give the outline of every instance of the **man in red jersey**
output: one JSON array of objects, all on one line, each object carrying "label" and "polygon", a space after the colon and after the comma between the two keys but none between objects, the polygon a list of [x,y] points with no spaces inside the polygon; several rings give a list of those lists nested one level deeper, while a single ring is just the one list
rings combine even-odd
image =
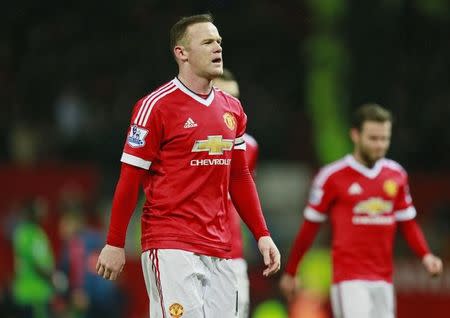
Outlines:
[{"label": "man in red jersey", "polygon": [[395,230],[399,227],[411,248],[421,260],[426,270],[434,276],[442,272],[442,261],[430,252],[422,232],[414,219],[416,214],[408,188],[408,177],[406,171],[397,163],[384,157],[390,144],[392,120],[390,112],[376,104],[367,104],[360,107],[355,113],[351,131],[351,138],[354,144],[354,155],[348,155],[342,159],[323,167],[314,179],[308,205],[304,212],[305,220],[295,240],[285,271],[280,281],[280,288],[288,299],[292,298],[298,287],[295,276],[299,262],[312,243],[318,231],[320,223],[330,218],[333,236],[332,243],[333,285],[331,291],[332,308],[335,317],[355,318],[393,318],[395,314],[394,293],[392,284],[393,262],[392,254]]},{"label": "man in red jersey", "polygon": [[197,15],[180,19],[172,28],[170,34],[171,47],[179,69],[178,76],[137,102],[133,111],[131,122],[123,152],[121,173],[114,196],[107,242],[98,259],[97,273],[107,279],[116,279],[125,264],[124,245],[127,226],[136,204],[141,183],[146,196],[142,217],[142,266],[150,302],[150,317],[236,317],[238,299],[237,286],[229,258],[231,236],[228,207],[228,193],[257,241],[267,267],[262,273],[267,276],[277,272],[280,266],[280,256],[277,248],[270,237],[261,209],[256,189],[245,159],[246,146],[243,138],[246,124],[246,116],[239,101],[227,94],[213,89],[211,81],[223,72],[221,38],[210,15]]},{"label": "man in red jersey", "polygon": [[[236,277],[238,285],[238,304],[239,318],[247,318],[249,315],[250,295],[249,288],[249,281],[247,271],[247,263],[244,258],[243,247],[243,240],[241,230],[241,223],[240,218],[230,198],[230,205],[229,203],[232,241],[230,256],[232,260],[232,268]],[[229,70],[224,68],[222,75],[214,80],[214,86],[219,89],[239,99],[239,86],[234,76]],[[254,178],[257,160],[259,151],[257,142],[253,137],[246,133],[244,135],[244,140],[246,144],[246,158],[249,170]]]}]

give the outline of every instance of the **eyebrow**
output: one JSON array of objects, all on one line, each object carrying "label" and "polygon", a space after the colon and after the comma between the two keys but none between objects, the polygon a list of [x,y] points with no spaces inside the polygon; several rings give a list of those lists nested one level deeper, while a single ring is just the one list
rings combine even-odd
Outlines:
[{"label": "eyebrow", "polygon": [[214,41],[222,42],[222,38],[220,37],[216,38],[207,38],[201,41],[202,44],[207,42]]}]

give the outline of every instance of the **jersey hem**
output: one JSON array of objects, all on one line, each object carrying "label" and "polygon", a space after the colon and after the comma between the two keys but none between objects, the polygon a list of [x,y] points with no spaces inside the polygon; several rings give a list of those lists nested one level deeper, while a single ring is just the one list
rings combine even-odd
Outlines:
[{"label": "jersey hem", "polygon": [[176,249],[183,250],[203,255],[215,257],[222,258],[230,259],[231,245],[229,244],[223,244],[223,245],[204,243],[192,242],[188,242],[186,238],[182,239],[183,238],[165,239],[156,239],[146,240],[142,241],[142,253],[150,249]]},{"label": "jersey hem", "polygon": [[336,279],[338,278],[333,278],[332,282],[333,284],[337,284],[348,281],[366,281],[370,282],[381,281],[392,284],[393,282],[392,276],[391,278],[385,278],[379,277],[373,276],[375,277],[352,277],[342,278]]}]

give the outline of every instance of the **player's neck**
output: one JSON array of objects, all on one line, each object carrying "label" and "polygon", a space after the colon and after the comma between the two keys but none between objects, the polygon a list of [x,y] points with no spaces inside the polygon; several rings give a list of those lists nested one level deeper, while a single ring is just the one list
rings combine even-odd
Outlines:
[{"label": "player's neck", "polygon": [[200,95],[206,95],[210,93],[212,88],[212,81],[205,78],[202,78],[197,76],[193,74],[189,74],[180,72],[177,77],[182,83],[184,85],[193,92]]},{"label": "player's neck", "polygon": [[370,169],[374,166],[374,163],[371,163],[365,160],[361,154],[357,151],[356,150],[353,152],[353,156],[356,161],[362,165]]}]

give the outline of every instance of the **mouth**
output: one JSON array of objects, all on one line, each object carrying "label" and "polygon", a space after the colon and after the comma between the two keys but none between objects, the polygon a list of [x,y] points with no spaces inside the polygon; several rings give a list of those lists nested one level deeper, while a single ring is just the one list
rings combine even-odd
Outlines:
[{"label": "mouth", "polygon": [[219,64],[222,63],[222,58],[216,58],[211,61],[215,64]]}]

